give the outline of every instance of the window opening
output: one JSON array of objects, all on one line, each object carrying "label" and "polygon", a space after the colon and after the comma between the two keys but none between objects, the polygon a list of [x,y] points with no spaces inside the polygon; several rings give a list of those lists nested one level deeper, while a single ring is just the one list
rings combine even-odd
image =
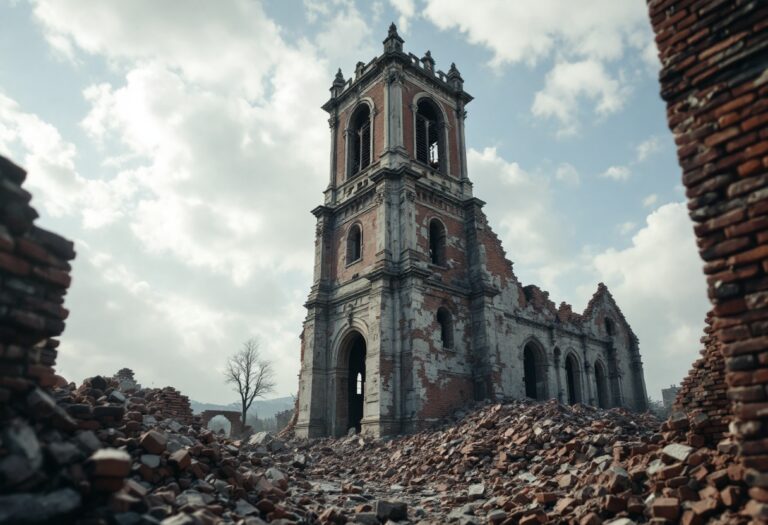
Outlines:
[{"label": "window opening", "polygon": [[362,244],[362,233],[359,225],[355,224],[350,229],[347,239],[347,264],[353,263],[361,258]]},{"label": "window opening", "polygon": [[442,156],[441,135],[442,125],[439,118],[438,112],[433,103],[427,100],[422,100],[417,104],[416,127],[416,159],[439,171]]},{"label": "window opening", "polygon": [[452,318],[450,312],[445,308],[439,308],[437,314],[437,319],[440,329],[440,337],[443,348],[449,349],[453,348],[453,335]]},{"label": "window opening", "polygon": [[431,263],[437,265],[445,265],[445,229],[441,222],[436,219],[432,219],[429,228],[429,255]]},{"label": "window opening", "polygon": [[350,146],[351,154],[351,162],[350,171],[352,177],[369,166],[371,161],[371,139],[370,110],[367,104],[362,104],[356,112],[352,120],[351,142]]}]

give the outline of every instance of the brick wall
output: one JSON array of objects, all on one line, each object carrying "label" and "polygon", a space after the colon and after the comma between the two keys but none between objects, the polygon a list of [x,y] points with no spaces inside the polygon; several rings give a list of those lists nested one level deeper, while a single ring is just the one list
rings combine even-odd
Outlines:
[{"label": "brick wall", "polygon": [[[50,339],[62,333],[68,312],[63,306],[64,296],[70,283],[70,262],[75,256],[73,243],[47,231],[37,228],[32,222],[39,216],[30,205],[31,195],[20,187],[26,176],[25,171],[3,157],[0,157],[0,280],[2,287],[0,298],[0,403],[10,402],[11,410],[24,411],[23,398],[38,387],[37,396],[45,395],[38,389],[53,386],[57,380],[53,367],[56,361],[58,341]],[[6,417],[10,413],[3,406]]]},{"label": "brick wall", "polygon": [[700,353],[702,357],[695,361],[687,377],[683,380],[673,405],[673,410],[686,413],[690,429],[687,438],[691,444],[698,446],[705,444],[714,445],[722,438],[727,430],[730,419],[731,404],[726,396],[725,365],[721,351],[721,345],[712,332],[713,315],[710,311],[706,320],[707,326],[701,339],[704,346]]},{"label": "brick wall", "polygon": [[709,296],[714,305],[712,323],[713,335],[721,342],[721,355],[725,360],[728,398],[733,402],[732,432],[738,441],[751,496],[759,501],[763,512],[767,511],[768,463],[768,294],[768,87],[768,6],[766,2],[738,0],[650,0],[648,6],[662,65],[660,76],[661,95],[667,104],[668,124],[674,135],[700,254],[705,263]]}]

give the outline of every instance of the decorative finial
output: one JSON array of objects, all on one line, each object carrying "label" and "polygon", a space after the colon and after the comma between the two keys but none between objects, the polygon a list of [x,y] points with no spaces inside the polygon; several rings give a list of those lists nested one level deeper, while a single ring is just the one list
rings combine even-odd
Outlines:
[{"label": "decorative finial", "polygon": [[447,74],[447,78],[448,82],[455,90],[459,91],[463,91],[463,79],[455,63],[451,63],[450,69]]},{"label": "decorative finial", "polygon": [[385,52],[402,52],[402,45],[404,41],[398,34],[396,25],[392,22],[388,30],[388,34],[383,43]]},{"label": "decorative finial", "polygon": [[336,74],[330,89],[333,97],[335,97],[342,93],[346,84],[344,76],[340,67]]},{"label": "decorative finial", "polygon": [[435,61],[432,57],[430,50],[427,50],[424,57],[423,56],[421,60],[424,65],[425,69],[429,71],[434,72]]}]

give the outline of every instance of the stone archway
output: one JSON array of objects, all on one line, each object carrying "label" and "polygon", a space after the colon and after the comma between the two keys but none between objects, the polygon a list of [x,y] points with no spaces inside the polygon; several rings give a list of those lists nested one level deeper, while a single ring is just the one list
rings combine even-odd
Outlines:
[{"label": "stone archway", "polygon": [[215,432],[216,433],[220,433],[222,430],[225,436],[232,436],[232,423],[225,416],[221,415],[216,415],[209,420],[206,428]]},{"label": "stone archway", "polygon": [[366,353],[367,347],[365,339],[360,332],[354,330],[345,336],[341,344],[336,369],[336,414],[335,421],[336,425],[335,434],[341,435],[354,428],[356,433],[361,431],[364,411],[366,372]]},{"label": "stone archway", "polygon": [[201,418],[201,423],[204,428],[208,428],[210,421],[215,417],[222,416],[230,422],[230,429],[229,436],[235,436],[240,435],[243,431],[245,427],[241,419],[241,413],[237,411],[211,410],[202,411]]},{"label": "stone archway", "polygon": [[570,405],[583,402],[581,384],[581,368],[577,359],[572,353],[569,353],[565,360],[565,367],[567,390],[567,401]]},{"label": "stone archway", "polygon": [[548,395],[547,388],[547,369],[546,356],[544,350],[537,344],[532,341],[526,344],[523,351],[523,362],[525,393],[526,397],[538,400],[546,400]]}]

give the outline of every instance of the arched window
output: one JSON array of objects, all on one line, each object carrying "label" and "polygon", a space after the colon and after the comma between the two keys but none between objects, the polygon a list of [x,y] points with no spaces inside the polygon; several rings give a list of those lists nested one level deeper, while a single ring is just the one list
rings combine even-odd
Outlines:
[{"label": "arched window", "polygon": [[359,260],[362,254],[362,232],[359,224],[353,224],[349,230],[347,237],[347,246],[346,261],[348,265]]},{"label": "arched window", "polygon": [[525,395],[530,398],[538,400],[542,400],[548,398],[548,390],[547,385],[548,379],[546,354],[540,346],[532,342],[528,342],[524,348],[523,355],[523,364]]},{"label": "arched window", "polygon": [[451,313],[446,308],[442,307],[437,310],[437,319],[440,329],[440,336],[443,348],[449,349],[453,348],[453,330]]},{"label": "arched window", "polygon": [[445,265],[445,249],[446,235],[445,228],[441,222],[436,219],[431,219],[429,226],[429,251],[430,263],[441,266]]},{"label": "arched window", "polygon": [[348,145],[349,149],[349,177],[354,176],[369,166],[371,162],[371,136],[370,109],[368,105],[363,102],[358,108],[353,115],[351,120]]},{"label": "arched window", "polygon": [[565,361],[565,366],[567,386],[567,394],[568,404],[574,404],[582,401],[581,390],[581,369],[578,361],[573,354],[568,354]]},{"label": "arched window", "polygon": [[442,130],[443,126],[441,121],[439,109],[436,107],[435,103],[427,99],[422,99],[417,103],[416,126],[415,134],[416,138],[416,159],[424,163],[437,170],[441,170],[442,163],[444,158]]},{"label": "arched window", "polygon": [[614,335],[614,324],[612,320],[606,316],[605,321],[605,328],[608,335],[610,336]]}]

